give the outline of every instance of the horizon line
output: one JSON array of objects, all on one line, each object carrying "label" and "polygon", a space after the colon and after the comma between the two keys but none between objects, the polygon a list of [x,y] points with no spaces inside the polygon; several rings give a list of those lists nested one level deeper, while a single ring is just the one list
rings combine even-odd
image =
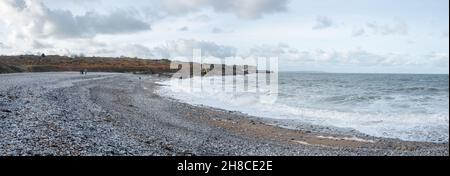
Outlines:
[{"label": "horizon line", "polygon": [[[279,69],[279,72],[283,73],[290,72],[304,73],[315,74],[389,74],[408,75],[449,75],[449,73],[428,73],[400,72],[333,72],[318,70],[285,70]],[[33,56],[42,57],[41,55],[43,54],[46,56],[44,57],[51,56],[67,57],[72,58],[76,57],[87,58],[119,58],[117,59],[124,58],[136,59],[149,60],[167,60],[175,62],[185,62],[187,61],[174,60],[167,58],[145,58],[134,56],[136,57],[126,56],[85,56],[87,55],[82,56],[75,54],[71,56],[72,55],[64,55],[54,54],[46,55],[44,53],[40,54],[28,54],[14,55],[0,54],[0,56],[6,57],[25,56]]]}]

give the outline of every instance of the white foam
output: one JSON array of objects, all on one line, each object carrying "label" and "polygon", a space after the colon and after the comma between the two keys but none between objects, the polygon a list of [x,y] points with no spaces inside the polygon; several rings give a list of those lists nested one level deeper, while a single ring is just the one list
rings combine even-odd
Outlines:
[{"label": "white foam", "polygon": [[352,141],[361,142],[370,143],[374,143],[374,141],[372,140],[368,140],[360,138],[354,137],[340,137],[324,136],[317,136],[318,138],[325,139],[329,139],[338,141],[341,140]]},{"label": "white foam", "polygon": [[[449,117],[448,112],[444,112],[437,114],[424,114],[406,113],[396,114],[376,113],[346,112],[335,110],[311,108],[301,108],[279,103],[271,104],[260,103],[257,93],[247,92],[234,93],[229,89],[233,89],[232,85],[225,85],[224,89],[229,91],[222,91],[222,86],[205,84],[201,87],[190,88],[187,83],[192,80],[172,80],[159,83],[165,85],[161,89],[157,90],[159,94],[180,100],[184,102],[196,105],[203,105],[233,111],[239,111],[254,116],[278,119],[292,119],[313,124],[338,127],[343,128],[350,128],[372,136],[381,137],[394,138],[411,141],[448,142],[449,136]],[[193,83],[199,83],[199,79],[193,79]],[[358,139],[348,139],[357,141]]]}]

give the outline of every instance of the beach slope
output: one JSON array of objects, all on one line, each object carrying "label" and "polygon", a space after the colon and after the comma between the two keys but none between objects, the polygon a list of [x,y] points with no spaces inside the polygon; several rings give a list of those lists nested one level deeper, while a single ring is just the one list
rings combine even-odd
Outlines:
[{"label": "beach slope", "polygon": [[243,114],[204,107],[194,106],[159,96],[153,92],[160,86],[155,82],[168,78],[127,74],[107,73],[90,73],[84,76],[74,72],[62,73],[25,73],[0,75],[0,155],[148,155],[152,156],[197,155],[324,155],[448,155],[449,143],[444,144],[417,142],[408,142],[392,139],[377,138],[363,135],[356,132],[341,132],[330,127],[318,127],[305,124],[296,129],[283,128],[274,121],[247,116]]}]

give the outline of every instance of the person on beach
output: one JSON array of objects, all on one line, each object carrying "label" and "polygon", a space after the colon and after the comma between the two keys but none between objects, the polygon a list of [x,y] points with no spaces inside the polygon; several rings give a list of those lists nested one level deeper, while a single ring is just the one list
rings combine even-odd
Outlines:
[{"label": "person on beach", "polygon": [[83,75],[87,75],[87,69],[82,69],[84,70],[80,70],[80,74]]}]

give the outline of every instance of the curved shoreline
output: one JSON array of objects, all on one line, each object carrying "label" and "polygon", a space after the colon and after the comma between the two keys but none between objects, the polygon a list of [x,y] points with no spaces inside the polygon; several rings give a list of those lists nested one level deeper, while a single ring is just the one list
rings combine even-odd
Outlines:
[{"label": "curved shoreline", "polygon": [[267,120],[238,113],[190,105],[159,96],[154,91],[160,78],[149,76],[140,76],[145,79],[140,80],[137,75],[93,73],[85,77],[75,73],[32,73],[28,74],[20,74],[0,75],[0,80],[6,84],[0,85],[0,136],[3,140],[0,144],[0,155],[171,155],[328,155],[448,155],[449,143],[442,144],[419,142],[411,142],[366,136],[352,132],[343,133],[328,127],[321,127],[305,124],[292,129],[282,128],[283,122]]},{"label": "curved shoreline", "polygon": [[[202,80],[198,77],[192,79],[177,80],[179,79],[169,79],[158,83],[162,85],[156,92],[163,97],[168,97],[189,104],[201,107],[215,108],[231,112],[240,112],[248,116],[260,117],[260,120],[268,121],[268,123],[294,129],[299,128],[303,129],[303,126],[310,124],[316,126],[322,126],[322,130],[327,130],[326,126],[340,133],[357,132],[363,135],[407,141],[441,143],[448,143],[448,110],[445,106],[440,110],[426,115],[420,108],[429,109],[429,105],[417,105],[418,107],[406,105],[411,103],[405,100],[408,99],[414,99],[414,94],[409,95],[404,101],[395,102],[391,105],[385,104],[382,106],[378,106],[380,100],[361,105],[354,105],[350,106],[351,103],[337,103],[332,101],[328,102],[323,97],[335,98],[340,92],[335,90],[324,94],[322,89],[320,95],[314,95],[314,97],[322,97],[320,101],[313,98],[309,100],[302,98],[297,100],[303,105],[296,105],[294,96],[313,96],[303,91],[295,91],[287,82],[288,77],[294,79],[291,73],[283,73],[282,80],[283,84],[279,86],[279,95],[272,98],[277,101],[270,104],[260,102],[257,98],[263,94],[250,91],[246,92],[242,90],[232,89],[228,86],[224,87],[216,82],[222,82],[221,76],[214,76],[212,81],[208,81],[209,77]],[[317,75],[294,75],[303,79],[311,77],[316,77],[334,79],[342,79],[343,75],[333,74],[327,75],[319,74]],[[389,109],[389,106],[396,106],[401,103],[405,102],[405,112],[399,109]],[[387,99],[397,96],[386,93]],[[441,106],[446,104],[446,102],[440,102],[434,106]],[[302,84],[302,88],[298,87],[295,89],[309,89],[304,87],[309,87]],[[237,88],[245,83],[235,83]],[[427,101],[415,103],[428,104]],[[324,87],[331,86],[324,82]],[[236,78],[236,80],[243,80],[243,78]],[[341,90],[341,92],[346,92],[350,90]],[[368,95],[357,95],[363,97]],[[189,89],[192,83],[194,86]],[[307,104],[314,104],[312,107]],[[356,75],[363,77],[366,75]],[[353,94],[351,93],[341,93],[343,94]],[[365,109],[362,113],[360,109]],[[347,108],[340,107],[345,105]],[[329,133],[338,133],[330,131]]]}]

